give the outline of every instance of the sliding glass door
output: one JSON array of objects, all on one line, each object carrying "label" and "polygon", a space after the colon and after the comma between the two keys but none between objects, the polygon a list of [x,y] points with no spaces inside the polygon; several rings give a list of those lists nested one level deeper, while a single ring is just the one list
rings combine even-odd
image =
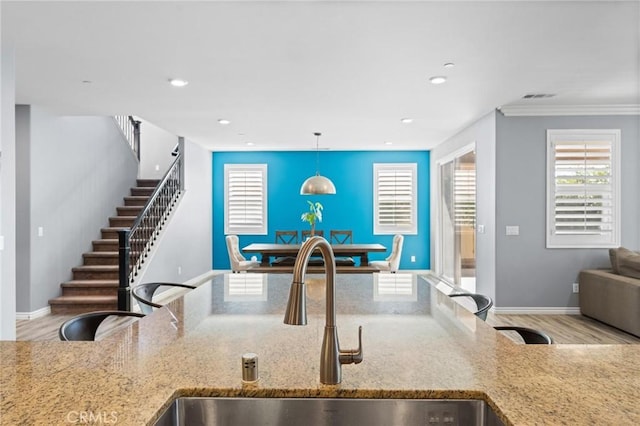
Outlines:
[{"label": "sliding glass door", "polygon": [[476,201],[476,187],[475,150],[471,146],[468,150],[464,150],[439,164],[440,197],[439,204],[439,245],[440,273],[448,280],[470,291],[475,291]]}]

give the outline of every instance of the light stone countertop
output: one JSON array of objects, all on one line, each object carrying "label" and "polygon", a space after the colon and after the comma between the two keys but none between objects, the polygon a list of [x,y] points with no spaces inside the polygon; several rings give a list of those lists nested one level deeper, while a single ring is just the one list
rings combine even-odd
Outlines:
[{"label": "light stone countertop", "polygon": [[[82,416],[96,424],[139,425],[152,424],[173,399],[180,396],[300,396],[390,398],[473,398],[486,400],[507,425],[640,425],[640,345],[518,345],[499,333],[422,278],[398,273],[389,286],[408,282],[414,291],[396,301],[382,300],[372,275],[339,275],[336,293],[339,337],[342,350],[357,347],[357,326],[363,325],[364,362],[342,367],[342,384],[328,387],[319,383],[319,359],[324,321],[324,277],[309,276],[307,302],[308,326],[289,326],[282,323],[291,275],[234,274],[218,276],[130,326],[98,342],[0,342],[0,425],[52,425],[81,424]],[[247,352],[258,353],[260,380],[254,384],[241,383],[241,355]]]}]

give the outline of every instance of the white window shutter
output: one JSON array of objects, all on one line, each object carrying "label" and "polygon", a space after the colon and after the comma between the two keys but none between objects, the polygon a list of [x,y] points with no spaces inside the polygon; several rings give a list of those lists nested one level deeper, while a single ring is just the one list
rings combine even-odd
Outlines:
[{"label": "white window shutter", "polygon": [[618,159],[619,131],[572,131],[550,131],[549,136],[548,216],[547,221],[549,229],[547,241],[547,247],[614,247],[619,245],[619,208],[618,204],[619,182]]},{"label": "white window shutter", "polygon": [[374,234],[393,234],[397,233],[410,234],[417,234],[417,164],[413,163],[400,164],[384,163],[375,163],[374,168]]},{"label": "white window shutter", "polygon": [[266,165],[262,164],[252,165],[225,164],[225,234],[244,234],[265,235],[267,231],[267,222]]}]

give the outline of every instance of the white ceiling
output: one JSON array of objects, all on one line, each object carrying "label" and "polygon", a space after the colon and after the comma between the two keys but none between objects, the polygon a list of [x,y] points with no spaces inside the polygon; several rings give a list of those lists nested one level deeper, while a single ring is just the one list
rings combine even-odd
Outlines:
[{"label": "white ceiling", "polygon": [[[64,114],[133,114],[213,150],[303,150],[315,148],[314,132],[321,131],[320,147],[341,150],[429,149],[495,108],[506,105],[593,106],[640,105],[639,48],[640,2],[473,1],[469,2],[330,2],[326,1],[252,2],[154,2],[150,1],[110,2],[1,2],[2,43],[16,49],[17,102],[44,106]],[[167,84],[170,77],[186,78],[190,84],[181,90]],[[524,101],[522,96],[531,93],[553,93],[553,98]],[[429,76],[446,75],[449,81],[439,86],[428,83]],[[232,124],[221,126],[217,119],[230,119]],[[403,117],[413,118],[413,124],[401,124]],[[447,62],[456,63],[454,68],[443,68]]]}]

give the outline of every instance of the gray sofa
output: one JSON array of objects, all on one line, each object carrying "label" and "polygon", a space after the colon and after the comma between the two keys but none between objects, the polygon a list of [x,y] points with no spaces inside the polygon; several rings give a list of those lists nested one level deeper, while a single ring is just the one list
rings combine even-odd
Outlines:
[{"label": "gray sofa", "polygon": [[580,308],[582,314],[618,328],[634,335],[640,337],[640,262],[640,253],[636,253],[623,248],[610,250],[612,265],[612,270],[584,270],[580,272],[579,277],[580,290],[579,294]]}]

